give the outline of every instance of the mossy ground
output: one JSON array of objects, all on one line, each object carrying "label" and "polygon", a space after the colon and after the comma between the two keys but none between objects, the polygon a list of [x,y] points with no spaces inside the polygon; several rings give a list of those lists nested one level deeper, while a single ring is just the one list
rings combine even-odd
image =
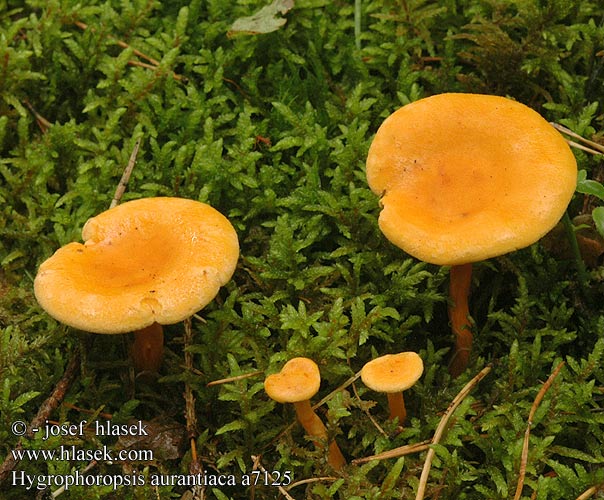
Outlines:
[{"label": "mossy ground", "polygon": [[[446,311],[447,270],[415,261],[386,241],[377,227],[378,201],[365,184],[364,161],[372,137],[382,120],[400,105],[434,93],[457,91],[509,95],[585,136],[598,138],[602,127],[604,68],[604,6],[597,0],[378,0],[345,1],[297,0],[279,30],[261,34],[229,33],[234,21],[259,11],[265,4],[255,0],[130,1],[0,0],[0,456],[8,456],[20,440],[10,431],[13,421],[31,421],[78,349],[82,354],[78,375],[50,420],[61,423],[149,421],[157,442],[126,443],[93,434],[21,441],[26,449],[56,449],[61,445],[87,449],[130,447],[153,448],[156,458],[145,465],[24,460],[15,469],[31,476],[70,475],[116,476],[188,473],[193,454],[181,437],[186,424],[184,386],[191,388],[198,424],[196,452],[208,473],[237,476],[253,473],[255,455],[267,471],[289,472],[295,481],[314,480],[288,490],[292,498],[414,498],[425,456],[424,452],[331,471],[322,450],[306,440],[291,408],[268,400],[261,381],[293,356],[309,356],[319,364],[324,382],[316,399],[331,395],[318,411],[349,460],[431,438],[444,411],[463,386],[488,363],[493,368],[458,408],[440,444],[429,476],[427,497],[443,499],[512,499],[519,479],[522,446],[531,406],[544,383],[561,361],[566,362],[534,414],[522,499],[573,499],[592,488],[604,490],[604,274],[597,239],[583,245],[588,274],[580,281],[563,232],[524,250],[476,265],[471,310],[478,327],[472,365],[465,375],[452,381],[446,369],[451,341]],[[184,325],[167,327],[167,353],[158,379],[135,379],[129,367],[126,336],[93,336],[58,324],[38,307],[31,289],[37,266],[60,246],[79,238],[84,221],[107,208],[138,138],[143,142],[124,200],[157,195],[181,196],[207,202],[229,217],[239,234],[242,258],[232,280],[192,324],[192,370],[184,364]],[[410,417],[402,434],[387,422],[386,400],[358,383],[333,392],[374,356],[413,349],[423,357],[427,372],[406,398]],[[144,485],[113,490],[112,486],[71,487],[57,498],[191,498],[186,487]],[[256,486],[206,487],[205,498],[280,498],[284,494],[261,479]],[[11,475],[0,488],[2,499],[48,498],[48,492],[11,486]],[[577,150],[578,165],[596,180],[602,171],[599,159]],[[577,193],[568,211],[573,218],[600,202]],[[251,376],[207,387],[209,382],[247,374]]]}]

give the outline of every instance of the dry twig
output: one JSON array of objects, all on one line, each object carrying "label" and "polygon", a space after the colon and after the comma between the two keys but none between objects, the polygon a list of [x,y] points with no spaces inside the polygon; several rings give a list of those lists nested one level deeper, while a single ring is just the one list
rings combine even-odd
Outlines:
[{"label": "dry twig", "polygon": [[[32,429],[39,429],[49,417],[52,412],[60,405],[79,370],[80,362],[80,355],[79,350],[76,350],[67,365],[62,377],[57,383],[53,391],[47,399],[41,405],[36,415],[28,426],[27,437],[31,438],[33,435]],[[7,479],[10,473],[18,464],[18,460],[14,457],[13,453],[9,453],[0,467],[0,483]],[[17,445],[16,449],[22,449],[21,439]]]},{"label": "dry twig", "polygon": [[[487,366],[480,371],[475,377],[466,384],[453,400],[442,417],[431,441],[431,444],[438,444],[453,413],[465,398],[471,391],[491,370],[491,366]],[[427,453],[420,479],[416,496],[416,500],[423,500],[432,461],[435,453],[434,448],[430,448]]]},{"label": "dry twig", "polygon": [[375,460],[383,460],[392,458],[396,458],[414,453],[418,453],[424,451],[429,448],[431,441],[428,440],[417,443],[407,445],[395,448],[378,454],[360,458],[351,461],[352,464],[357,465]]},{"label": "dry twig", "polygon": [[565,134],[578,140],[584,144],[587,144],[589,147],[583,145],[570,140],[568,141],[569,145],[588,152],[592,154],[600,155],[604,154],[604,146],[598,143],[584,138],[580,135],[575,133],[571,130],[559,124],[550,122],[552,126],[561,132]]},{"label": "dry twig", "polygon": [[[262,465],[260,460],[260,456],[252,455],[251,457],[254,462],[254,470],[258,469],[269,477],[273,481],[275,481],[274,477],[269,473],[266,470]],[[288,500],[296,500],[280,485],[276,487],[282,495]]]},{"label": "dry twig", "polygon": [[338,480],[339,478],[331,476],[324,476],[322,477],[318,477],[310,478],[294,482],[288,486],[287,486],[286,490],[288,491],[298,486],[319,482],[326,481],[332,482]]},{"label": "dry twig", "polygon": [[327,395],[321,400],[313,406],[313,409],[317,409],[328,401],[337,393],[343,390],[358,379],[360,376],[360,371],[348,379],[342,384]]},{"label": "dry twig", "polygon": [[[146,60],[154,66],[157,67],[161,63],[155,59],[132,47],[127,43],[122,41],[111,35],[108,35],[108,37],[116,41],[116,42],[120,47],[125,49],[132,48],[133,52],[136,56]],[[97,32],[94,27],[90,27],[86,24],[77,20],[74,24],[78,27],[84,31],[89,29],[93,32]]]},{"label": "dry twig", "polygon": [[115,193],[110,205],[110,208],[113,208],[118,205],[125,191],[136,162],[137,157],[141,141],[140,137],[136,142],[131,154],[129,161],[124,171],[116,189]]},{"label": "dry twig", "polygon": [[[138,61],[128,61],[128,64],[134,66],[140,66],[149,69],[156,70],[159,68],[160,62],[157,60],[134,48],[125,42],[109,34],[108,37],[115,41],[121,48],[126,49],[131,48],[134,54],[138,57],[145,60],[151,64],[142,63]],[[76,21],[74,24],[84,31],[88,29],[95,33],[96,29],[80,21]],[[182,80],[182,76],[173,72],[172,75],[175,80]]]},{"label": "dry twig", "polygon": [[595,486],[590,488],[581,494],[576,500],[586,500],[592,497],[597,491],[597,486],[596,488]]},{"label": "dry twig", "polygon": [[[33,436],[32,429],[39,429],[45,421],[49,419],[50,414],[62,403],[66,393],[77,375],[80,365],[80,350],[78,349],[73,354],[61,378],[57,383],[51,395],[43,402],[38,411],[28,427],[27,437],[31,438]],[[140,142],[140,138],[136,144],[130,158],[129,162],[117,188],[113,199],[109,208],[111,208],[118,204],[125,189],[129,178],[135,163],[136,156]],[[12,453],[9,454],[0,466],[0,483],[4,481],[16,466],[18,462]],[[16,449],[22,449],[22,441],[18,442]]]},{"label": "dry twig", "polygon": [[[81,472],[82,475],[87,473],[88,472],[97,465],[98,462],[96,460],[92,460]],[[51,498],[56,498],[67,490],[65,486],[62,486],[56,490],[51,494]]]},{"label": "dry twig", "polygon": [[97,415],[107,420],[111,420],[114,416],[111,414],[102,412],[98,412],[98,410],[91,410],[82,408],[67,402],[63,402],[62,405],[64,407],[78,412],[87,414],[92,415]]},{"label": "dry twig", "polygon": [[526,467],[528,460],[528,453],[530,433],[534,416],[541,402],[557,376],[564,365],[564,362],[560,362],[554,370],[540,390],[535,399],[529,413],[527,427],[525,433],[521,456],[521,460],[519,472],[519,477],[516,490],[514,497],[514,500],[519,500],[521,497],[522,491],[524,484],[524,480],[526,473]]},{"label": "dry twig", "polygon": [[[365,413],[374,426],[383,436],[388,437],[388,435],[378,423],[375,419],[371,414],[368,409],[364,408],[363,409],[364,413]],[[355,384],[353,382],[352,384],[352,388],[356,398],[360,402],[362,401],[359,395]]]},{"label": "dry twig", "polygon": [[602,485],[597,485],[590,488],[584,492],[578,497],[577,496],[576,500],[587,500],[600,491],[600,492],[604,490],[604,484],[600,484]]},{"label": "dry twig", "polygon": [[34,115],[36,119],[38,126],[43,134],[47,132],[47,131],[52,125],[48,120],[39,113],[37,111],[29,101],[26,98],[23,102]]},{"label": "dry twig", "polygon": [[[195,409],[195,397],[192,389],[189,383],[185,381],[185,411],[187,435],[190,442],[191,450],[191,463],[189,469],[191,474],[204,474],[203,467],[197,455],[197,444],[196,440],[198,436],[197,423],[197,415]],[[188,371],[193,367],[193,357],[188,348],[193,342],[193,335],[191,318],[187,318],[184,322],[185,335],[184,336],[184,351],[185,365]],[[205,486],[194,486],[193,497],[196,500],[203,500],[205,496]]]},{"label": "dry twig", "polygon": [[238,381],[257,376],[264,372],[260,370],[240,375],[222,379],[212,381],[206,384],[206,387],[210,387]]}]

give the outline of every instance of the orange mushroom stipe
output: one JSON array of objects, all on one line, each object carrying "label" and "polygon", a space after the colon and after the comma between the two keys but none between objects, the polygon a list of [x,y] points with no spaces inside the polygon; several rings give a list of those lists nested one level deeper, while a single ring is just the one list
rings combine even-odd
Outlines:
[{"label": "orange mushroom stipe", "polygon": [[469,313],[468,297],[470,292],[472,273],[472,263],[452,266],[450,270],[450,277],[449,294],[450,302],[448,311],[451,324],[451,328],[455,336],[455,351],[449,365],[449,372],[454,378],[459,376],[469,364],[471,349],[473,340],[472,323]]},{"label": "orange mushroom stipe", "polygon": [[[285,364],[280,372],[269,376],[265,379],[264,386],[267,395],[272,399],[280,403],[293,403],[298,420],[309,436],[314,437],[315,445],[320,446],[328,441],[328,435],[326,427],[311,407],[310,400],[318,391],[320,386],[320,373],[317,364],[309,358],[299,357],[290,360]],[[335,469],[340,469],[347,463],[336,442],[332,441],[328,446],[328,463]]]},{"label": "orange mushroom stipe", "polygon": [[369,149],[366,168],[369,187],[381,198],[380,229],[390,241],[414,257],[433,264],[453,266],[452,291],[457,295],[450,310],[452,326],[462,352],[453,354],[452,373],[461,374],[469,360],[472,338],[462,292],[457,293],[459,276],[469,275],[469,267],[462,271],[456,268],[513,251],[533,244],[553,228],[563,215],[575,191],[577,176],[576,161],[566,141],[543,117],[523,104],[498,96],[450,93],[431,96],[400,108],[387,118],[380,127]]},{"label": "orange mushroom stipe", "polygon": [[403,396],[403,392],[411,387],[419,380],[424,371],[423,360],[416,352],[403,352],[396,354],[387,354],[372,360],[365,364],[361,371],[361,379],[366,386],[377,392],[382,392],[387,394],[390,413],[390,420],[398,419],[398,423],[402,426],[406,419],[407,413]]},{"label": "orange mushroom stipe", "polygon": [[160,324],[155,322],[147,327],[133,331],[134,341],[131,347],[131,355],[134,367],[136,372],[158,372],[163,358],[163,351],[164,339],[163,328]]},{"label": "orange mushroom stipe", "polygon": [[238,239],[234,228],[224,216],[208,205],[193,200],[168,197],[142,199],[123,203],[88,220],[82,231],[84,243],[69,243],[41,264],[34,282],[35,295],[41,306],[54,318],[77,329],[104,334],[136,332],[132,355],[139,371],[156,371],[161,361],[163,346],[163,333],[160,325],[173,324],[183,320],[207,305],[234,273],[239,253]]},{"label": "orange mushroom stipe", "polygon": [[403,425],[405,421],[407,416],[407,412],[402,391],[395,393],[387,393],[387,398],[390,411],[389,418],[391,420],[398,419],[399,425]]}]

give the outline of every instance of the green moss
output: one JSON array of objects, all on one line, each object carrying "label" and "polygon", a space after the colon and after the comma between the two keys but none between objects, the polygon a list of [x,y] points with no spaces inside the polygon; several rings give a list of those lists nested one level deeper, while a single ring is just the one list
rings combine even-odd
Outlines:
[{"label": "green moss", "polygon": [[[109,412],[116,423],[164,418],[175,426],[154,445],[158,459],[146,464],[111,464],[102,459],[84,474],[97,477],[187,473],[192,456],[186,441],[174,456],[168,453],[185,426],[183,389],[188,382],[196,399],[197,452],[208,472],[243,478],[254,470],[253,454],[268,471],[291,472],[295,481],[329,476],[291,489],[293,498],[413,498],[425,454],[350,466],[335,474],[326,463],[324,451],[305,438],[291,408],[268,400],[262,388],[263,378],[293,356],[309,356],[319,364],[324,379],[318,398],[332,395],[318,411],[349,460],[431,438],[444,410],[470,377],[490,362],[494,368],[458,409],[435,455],[427,495],[447,499],[507,499],[515,492],[526,420],[538,390],[561,359],[567,363],[544,399],[533,422],[523,498],[568,499],[604,482],[604,369],[603,267],[589,268],[584,290],[579,286],[573,262],[540,244],[476,266],[471,312],[478,328],[471,370],[455,381],[446,372],[451,341],[446,311],[447,270],[414,261],[385,240],[377,227],[378,200],[365,184],[364,163],[370,141],[381,121],[398,106],[436,92],[463,91],[509,95],[583,135],[601,137],[602,121],[604,10],[598,1],[526,0],[364,1],[357,12],[351,2],[297,1],[280,30],[260,35],[226,36],[235,20],[258,12],[264,1],[89,1],[83,6],[71,0],[29,1],[0,0],[0,457],[7,456],[19,441],[9,426],[17,420],[31,421],[77,348],[83,353],[80,373],[52,420],[75,423]],[[167,327],[167,355],[158,380],[135,380],[129,370],[127,341],[121,336],[101,337],[73,331],[49,318],[37,305],[31,289],[37,266],[61,245],[79,238],[84,221],[107,208],[135,143],[140,137],[143,143],[124,200],[169,194],[208,202],[230,218],[241,240],[241,262],[232,280],[193,323],[193,373],[184,368],[183,325]],[[377,354],[416,349],[424,359],[426,374],[406,398],[411,419],[401,434],[387,420],[386,400],[358,384],[330,394]],[[113,490],[111,486],[71,487],[60,498],[179,498],[187,487],[146,485]],[[22,441],[25,449],[56,449],[61,445],[87,449],[119,449],[118,439],[88,434]],[[571,217],[581,212],[587,195],[597,207],[598,163],[593,157],[578,152],[583,185],[570,207]],[[206,498],[280,498],[277,486],[265,486],[263,475],[256,486],[207,486]],[[32,475],[83,473],[89,462],[24,460],[14,469]],[[36,494],[10,485],[12,478],[0,487],[2,498],[15,499]],[[210,381],[247,375],[210,388]]]}]

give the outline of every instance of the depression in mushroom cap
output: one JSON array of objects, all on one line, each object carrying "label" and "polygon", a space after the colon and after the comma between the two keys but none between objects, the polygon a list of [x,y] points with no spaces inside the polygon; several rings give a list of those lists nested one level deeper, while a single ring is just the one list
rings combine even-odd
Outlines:
[{"label": "depression in mushroom cap", "polygon": [[85,225],[82,232],[84,243],[68,243],[41,265],[34,284],[35,294],[42,307],[59,321],[79,329],[100,333],[121,333],[145,327],[153,323],[170,324],[180,321],[202,308],[213,299],[222,285],[226,284],[234,272],[238,258],[239,250],[236,232],[226,217],[208,205],[192,200],[167,197],[143,199],[127,202],[91,218]]}]

